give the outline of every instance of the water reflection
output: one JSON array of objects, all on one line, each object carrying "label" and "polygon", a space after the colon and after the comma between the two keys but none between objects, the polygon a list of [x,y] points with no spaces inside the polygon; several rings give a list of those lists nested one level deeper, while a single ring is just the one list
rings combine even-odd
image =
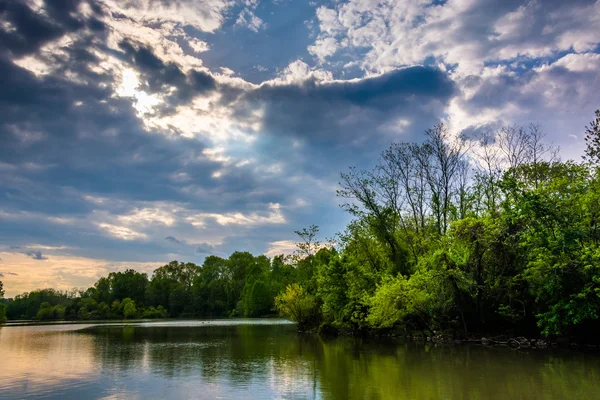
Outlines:
[{"label": "water reflection", "polygon": [[313,336],[298,336],[291,325],[273,324],[268,320],[259,325],[237,324],[170,324],[114,325],[87,327],[40,327],[13,327],[0,329],[0,398],[40,397],[59,398],[212,398],[251,399],[260,398],[321,399],[582,399],[600,398],[600,361],[598,355],[539,352],[520,353],[509,350],[474,347],[439,347],[401,343],[392,341],[343,338],[326,340]]}]

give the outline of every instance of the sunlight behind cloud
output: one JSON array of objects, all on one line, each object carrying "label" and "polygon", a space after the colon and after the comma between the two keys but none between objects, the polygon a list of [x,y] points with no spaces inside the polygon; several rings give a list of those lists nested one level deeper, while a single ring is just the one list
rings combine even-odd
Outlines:
[{"label": "sunlight behind cloud", "polygon": [[134,101],[133,106],[137,111],[139,117],[143,117],[147,114],[154,114],[154,108],[162,102],[157,95],[150,95],[143,91],[138,89],[140,85],[140,82],[138,77],[134,70],[130,69],[127,69],[122,72],[121,83],[115,92],[118,96],[125,97],[131,97]]}]

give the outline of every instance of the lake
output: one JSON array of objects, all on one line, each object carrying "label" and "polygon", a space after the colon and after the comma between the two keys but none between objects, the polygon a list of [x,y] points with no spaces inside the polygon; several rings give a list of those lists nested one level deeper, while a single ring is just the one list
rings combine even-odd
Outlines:
[{"label": "lake", "polygon": [[297,335],[294,325],[282,320],[257,320],[187,321],[94,325],[68,324],[37,326],[0,326],[0,398],[113,399],[152,399],[156,398],[183,399],[507,399],[600,399],[600,355],[566,351],[517,351],[504,348],[487,348],[476,346],[443,346],[424,343],[407,343],[395,340],[346,338],[324,339],[310,335]]}]

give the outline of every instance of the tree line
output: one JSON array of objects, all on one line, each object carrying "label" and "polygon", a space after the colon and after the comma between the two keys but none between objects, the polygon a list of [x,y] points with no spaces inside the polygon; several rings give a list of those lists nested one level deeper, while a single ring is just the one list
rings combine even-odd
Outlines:
[{"label": "tree line", "polygon": [[87,320],[149,318],[210,318],[243,316],[254,317],[274,315],[274,296],[296,278],[296,270],[280,256],[272,259],[262,255],[256,257],[247,252],[235,252],[227,259],[215,256],[208,256],[202,265],[173,261],[155,270],[150,278],[147,274],[130,269],[120,272],[113,272],[100,279],[91,287],[86,290],[61,291],[53,289],[42,289],[18,295],[11,299],[4,300],[5,314],[10,320]]},{"label": "tree line", "polygon": [[296,232],[300,239],[294,256],[269,258],[236,251],[227,259],[209,255],[201,266],[172,262],[155,270],[151,278],[133,270],[111,273],[86,291],[67,293],[46,289],[5,300],[7,318],[68,319],[263,316],[277,313],[298,323],[299,329],[361,334],[384,330],[429,334],[447,333],[464,336],[494,333],[574,337],[592,340],[600,334],[600,177],[600,110],[585,130],[587,149],[582,162],[559,160],[559,149],[547,143],[541,126],[508,126],[473,139],[451,134],[443,123],[428,130],[423,143],[394,143],[383,152],[371,170],[352,169],[342,174],[338,194],[343,201],[342,207],[355,217],[345,230],[323,244],[318,239],[317,225]]}]

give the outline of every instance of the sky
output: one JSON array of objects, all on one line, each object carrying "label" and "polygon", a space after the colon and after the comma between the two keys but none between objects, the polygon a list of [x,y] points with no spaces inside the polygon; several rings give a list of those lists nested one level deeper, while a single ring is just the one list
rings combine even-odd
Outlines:
[{"label": "sky", "polygon": [[340,209],[336,192],[340,173],[350,167],[369,168],[391,142],[421,141],[426,129],[443,120],[454,134],[492,132],[507,124],[541,123],[549,141],[560,147],[562,159],[580,159],[585,146],[583,132],[600,103],[600,0],[500,0],[351,0],[345,1],[245,0],[0,0],[0,276],[8,296],[43,287],[66,289],[89,286],[106,273],[131,268],[147,272],[171,260],[201,263],[208,254],[226,257],[236,250],[271,255],[290,252],[296,239],[294,230],[318,224],[323,240],[342,230],[351,218]]}]

